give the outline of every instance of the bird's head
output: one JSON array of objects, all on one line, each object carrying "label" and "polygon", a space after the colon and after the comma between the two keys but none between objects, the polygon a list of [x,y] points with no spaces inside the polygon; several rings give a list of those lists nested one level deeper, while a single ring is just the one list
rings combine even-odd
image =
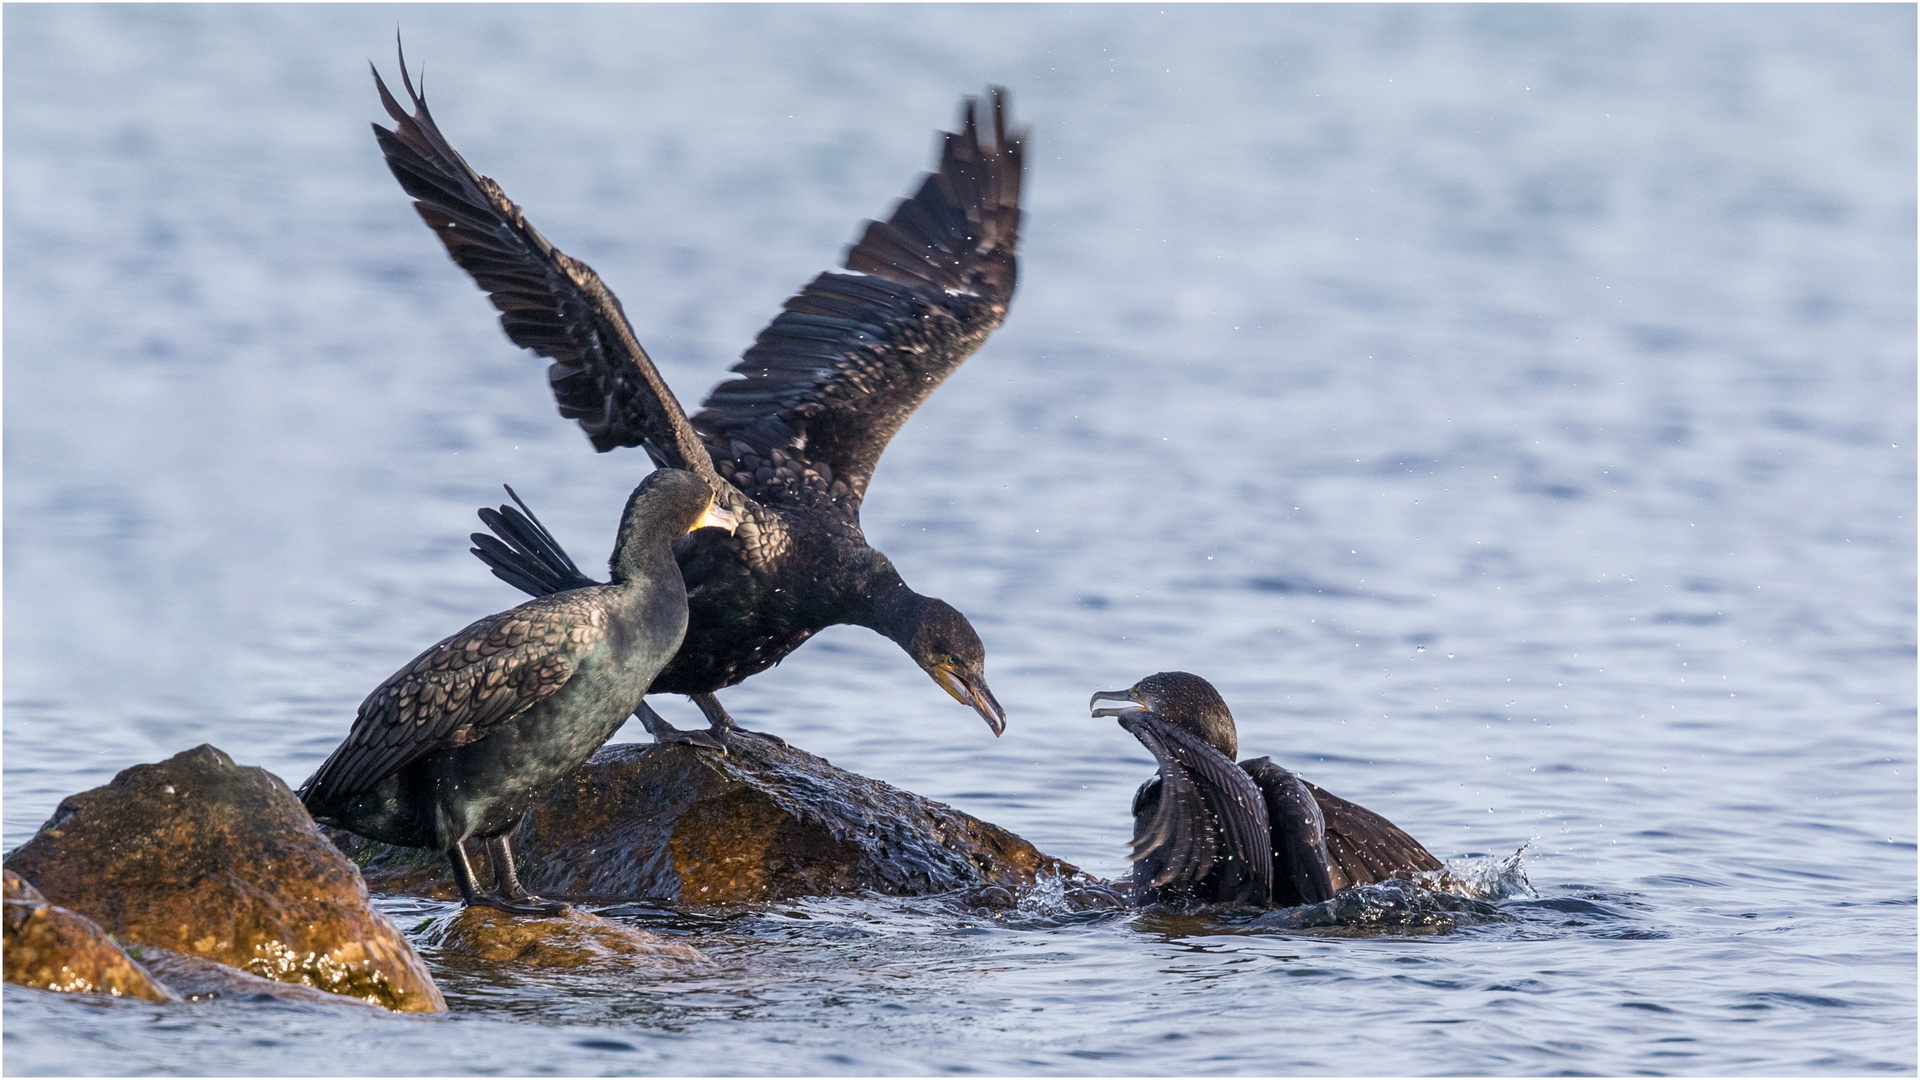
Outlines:
[{"label": "bird's head", "polygon": [[662,468],[648,475],[633,492],[624,511],[610,566],[615,581],[625,581],[639,570],[653,546],[666,543],[700,528],[719,527],[731,533],[739,518],[716,502],[714,491],[707,482],[689,471]]},{"label": "bird's head", "polygon": [[1126,702],[1121,708],[1092,708],[1093,717],[1123,717],[1136,712],[1151,712],[1165,721],[1201,737],[1232,760],[1237,757],[1237,736],[1234,721],[1223,698],[1206,680],[1186,672],[1162,672],[1144,678],[1126,690],[1096,692],[1089,705],[1105,700]]},{"label": "bird's head", "polygon": [[907,631],[900,643],[917,664],[956,700],[974,709],[998,736],[1005,730],[1005,713],[984,681],[985,650],[980,638],[965,616],[946,602],[932,598],[921,598],[914,611]]}]

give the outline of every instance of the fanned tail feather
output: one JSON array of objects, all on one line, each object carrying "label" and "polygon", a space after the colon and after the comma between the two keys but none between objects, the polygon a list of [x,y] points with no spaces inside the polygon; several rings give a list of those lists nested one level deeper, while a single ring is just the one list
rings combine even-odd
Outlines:
[{"label": "fanned tail feather", "polygon": [[511,488],[505,487],[516,506],[502,505],[497,509],[482,507],[476,513],[493,534],[475,533],[469,536],[475,546],[470,550],[500,579],[533,596],[543,596],[598,583],[581,572],[559,543]]}]

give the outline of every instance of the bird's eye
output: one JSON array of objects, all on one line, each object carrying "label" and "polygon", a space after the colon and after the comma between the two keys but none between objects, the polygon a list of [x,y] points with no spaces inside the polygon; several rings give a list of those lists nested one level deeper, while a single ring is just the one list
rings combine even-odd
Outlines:
[{"label": "bird's eye", "polygon": [[958,667],[962,661],[955,655],[949,654],[946,659],[949,664]]}]

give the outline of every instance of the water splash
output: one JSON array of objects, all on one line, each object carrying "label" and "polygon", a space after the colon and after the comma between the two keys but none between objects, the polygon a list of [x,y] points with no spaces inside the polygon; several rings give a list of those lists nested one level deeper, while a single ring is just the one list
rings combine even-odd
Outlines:
[{"label": "water splash", "polygon": [[1530,883],[1525,870],[1523,855],[1530,845],[1531,840],[1506,857],[1484,856],[1465,857],[1449,860],[1438,870],[1415,873],[1412,879],[1414,883],[1429,890],[1477,900],[1501,900],[1518,896],[1535,897],[1539,894]]},{"label": "water splash", "polygon": [[1488,901],[1430,889],[1400,878],[1349,888],[1322,903],[1267,913],[1247,924],[1252,928],[1276,930],[1333,928],[1362,931],[1375,929],[1416,930],[1444,933],[1464,924],[1509,919]]},{"label": "water splash", "polygon": [[1042,875],[1032,885],[1022,886],[987,885],[951,894],[946,898],[955,907],[976,915],[984,911],[993,912],[997,920],[1004,922],[1010,919],[1017,923],[1072,917],[1090,913],[1132,910],[1123,884]]},{"label": "water splash", "polygon": [[1021,915],[1036,916],[1056,915],[1067,911],[1067,890],[1064,882],[1058,876],[1041,876],[1034,884],[1019,891],[1015,908]]},{"label": "water splash", "polygon": [[1415,873],[1411,880],[1395,879],[1346,889],[1323,903],[1272,913],[1255,920],[1255,925],[1276,929],[1336,928],[1359,931],[1385,929],[1445,932],[1466,924],[1514,919],[1492,903],[1517,896],[1538,896],[1526,875],[1523,858],[1527,843],[1506,857],[1478,856],[1449,860],[1438,870]]}]

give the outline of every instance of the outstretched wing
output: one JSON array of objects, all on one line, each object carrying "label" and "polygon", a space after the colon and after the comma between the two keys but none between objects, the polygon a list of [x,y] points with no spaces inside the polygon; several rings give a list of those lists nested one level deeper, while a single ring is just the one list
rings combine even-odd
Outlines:
[{"label": "outstretched wing", "polygon": [[711,460],[680,407],[635,336],[621,306],[591,268],[557,250],[532,226],[496,183],[473,170],[440,133],[421,94],[415,91],[401,56],[402,81],[414,111],[409,116],[374,70],[381,101],[397,127],[393,130],[372,126],[388,165],[424,221],[501,312],[501,325],[511,341],[553,361],[548,375],[561,415],[577,421],[600,452],[620,446],[643,446],[656,464],[690,470],[712,483],[717,480]]},{"label": "outstretched wing", "polygon": [[1009,129],[1007,93],[996,87],[989,92],[987,127],[980,127],[977,100],[965,101],[961,132],[945,134],[940,166],[885,222],[870,222],[843,262],[850,273],[823,273],[793,296],[733,369],[740,376],[717,385],[693,419],[723,475],[761,502],[795,504],[831,499],[853,517],[884,447],[919,404],[979,346],[1004,318],[1015,286],[1025,128]]},{"label": "outstretched wing", "polygon": [[[1273,875],[1267,809],[1261,794],[1247,774],[1207,742],[1147,711],[1132,711],[1118,719],[1153,754],[1160,767],[1160,796],[1145,822],[1137,822],[1131,859],[1159,866],[1147,884],[1155,888],[1172,883],[1198,884],[1222,861],[1238,862],[1258,885],[1261,903],[1271,894]],[[1137,811],[1144,808],[1145,788],[1136,799]]]},{"label": "outstretched wing", "polygon": [[1409,878],[1414,872],[1441,869],[1442,863],[1409,835],[1381,815],[1329,793],[1309,782],[1301,781],[1310,790],[1324,817],[1327,848],[1334,873],[1334,889],[1373,883],[1391,878]]},{"label": "outstretched wing", "polygon": [[475,742],[497,726],[555,693],[571,679],[580,660],[606,631],[604,612],[590,599],[577,592],[530,602],[478,621],[432,647],[376,688],[361,705],[349,735],[300,790],[307,805],[321,808],[369,789],[387,775],[429,753]]},{"label": "outstretched wing", "polygon": [[1159,774],[1142,785],[1132,802],[1135,827],[1129,859],[1135,866],[1136,882],[1144,880],[1151,889],[1174,883],[1196,884],[1211,872],[1218,858],[1216,832],[1204,798],[1185,770],[1175,766],[1171,771],[1163,764]]},{"label": "outstretched wing", "polygon": [[1323,815],[1307,782],[1264,757],[1239,763],[1263,795],[1271,829],[1274,876],[1274,902],[1281,907],[1324,902],[1336,892]]}]

